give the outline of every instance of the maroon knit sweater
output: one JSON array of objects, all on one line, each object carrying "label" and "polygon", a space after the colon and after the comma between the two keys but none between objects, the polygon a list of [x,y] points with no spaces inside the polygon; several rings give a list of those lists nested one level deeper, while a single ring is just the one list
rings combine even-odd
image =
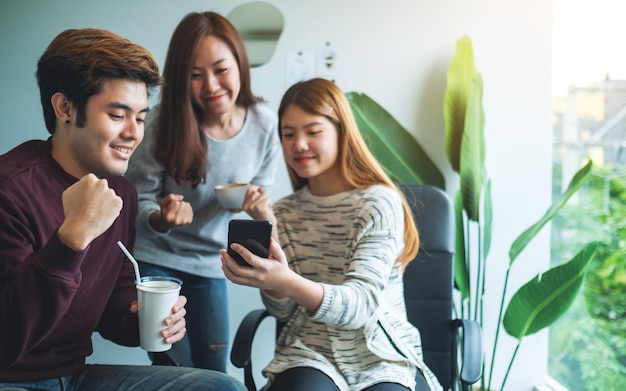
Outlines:
[{"label": "maroon knit sweater", "polygon": [[78,180],[62,169],[51,157],[51,141],[27,141],[0,157],[0,381],[28,381],[72,375],[84,368],[86,356],[92,353],[91,335],[96,330],[104,337],[125,346],[138,346],[138,317],[128,310],[136,296],[133,267],[116,244],[119,239],[132,250],[135,236],[134,222],[137,211],[137,196],[133,186],[122,177],[107,178],[109,185],[124,201],[122,212],[112,226],[83,251],[75,251],[62,243],[56,232],[64,219],[61,196],[63,191]]}]

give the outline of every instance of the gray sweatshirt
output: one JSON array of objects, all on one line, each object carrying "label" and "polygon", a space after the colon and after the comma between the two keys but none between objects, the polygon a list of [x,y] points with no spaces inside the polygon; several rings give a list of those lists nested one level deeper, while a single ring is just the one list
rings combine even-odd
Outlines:
[{"label": "gray sweatshirt", "polygon": [[[143,141],[133,155],[125,176],[137,189],[139,205],[137,220],[137,235],[134,252],[138,260],[208,278],[224,278],[221,268],[219,249],[226,247],[228,222],[234,215],[220,206],[215,198],[214,185],[235,182],[251,183],[266,188],[273,184],[278,160],[282,158],[277,128],[276,115],[266,106],[258,104],[249,108],[241,131],[229,140],[214,140],[207,136],[209,165],[206,181],[193,189],[187,184],[178,185],[155,160],[150,152],[152,146],[158,106],[150,112]],[[160,210],[159,199],[171,193],[184,195],[184,200],[191,204],[194,214],[193,223],[161,233],[151,228],[147,218],[153,210]]]}]

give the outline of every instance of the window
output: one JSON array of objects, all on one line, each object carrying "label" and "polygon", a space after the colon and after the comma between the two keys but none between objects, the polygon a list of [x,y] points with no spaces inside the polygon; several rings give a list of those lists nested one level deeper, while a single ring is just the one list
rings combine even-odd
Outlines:
[{"label": "window", "polygon": [[554,195],[560,194],[569,180],[587,158],[591,158],[595,165],[592,177],[552,222],[552,261],[554,265],[564,263],[592,239],[601,242],[600,248],[589,270],[584,286],[572,307],[550,330],[549,375],[570,391],[587,390],[626,390],[626,53],[623,42],[626,37],[626,25],[623,20],[626,4],[618,0],[554,0],[553,83],[554,142],[553,171]]}]

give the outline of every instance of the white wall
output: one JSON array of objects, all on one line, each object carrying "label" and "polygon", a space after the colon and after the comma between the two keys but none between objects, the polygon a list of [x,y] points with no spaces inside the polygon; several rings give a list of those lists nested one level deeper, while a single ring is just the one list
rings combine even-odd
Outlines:
[{"label": "white wall", "polygon": [[[537,220],[549,206],[551,171],[550,79],[552,2],[541,0],[518,2],[491,0],[388,1],[360,0],[267,0],[279,8],[285,17],[285,28],[272,61],[252,73],[254,91],[266,97],[275,108],[285,88],[285,56],[298,51],[314,53],[320,45],[330,41],[338,52],[337,83],[346,91],[365,92],[386,108],[406,127],[411,130],[445,174],[451,195],[456,191],[457,175],[451,172],[444,153],[442,104],[446,83],[446,71],[457,41],[463,35],[470,35],[474,46],[475,62],[484,79],[484,103],[486,122],[487,168],[493,183],[494,224],[487,297],[488,306],[497,308],[509,247],[517,235]],[[5,122],[0,134],[0,154],[26,139],[46,137],[34,74],[37,60],[53,37],[65,28],[96,27],[109,29],[146,46],[163,66],[170,35],[181,18],[190,11],[214,10],[225,14],[246,0],[191,0],[176,2],[165,0],[106,1],[58,0],[51,2],[32,0],[4,1],[0,1],[0,117]],[[547,369],[547,334],[543,332],[524,340],[513,371],[507,382],[507,390],[529,390],[545,381]],[[548,268],[549,240],[546,232],[528,248],[515,265],[509,292],[513,291],[535,274]],[[247,311],[260,305],[257,293],[250,289],[230,285],[231,333]],[[146,362],[144,353],[136,349],[112,347],[98,340],[93,360],[101,362]],[[496,386],[511,355],[514,341],[502,334],[505,350],[498,352]],[[283,169],[272,195],[279,197],[291,191]],[[488,313],[485,334],[486,351],[490,352],[494,331],[488,320],[496,315]],[[233,376],[242,377],[239,370],[231,368]]]}]

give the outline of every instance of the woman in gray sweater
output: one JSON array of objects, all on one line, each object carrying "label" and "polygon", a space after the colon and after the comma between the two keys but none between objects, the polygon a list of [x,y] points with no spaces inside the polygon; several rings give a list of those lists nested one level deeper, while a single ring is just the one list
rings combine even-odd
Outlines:
[{"label": "woman in gray sweater", "polygon": [[219,206],[213,186],[228,183],[250,183],[253,190],[272,185],[280,152],[275,115],[251,91],[249,61],[239,33],[227,19],[213,12],[190,13],[178,25],[171,39],[164,69],[164,83],[159,106],[148,115],[144,141],[132,157],[126,177],[136,186],[139,200],[135,251],[143,275],[167,275],[179,278],[183,281],[181,293],[187,297],[187,338],[173,346],[171,354],[196,367],[226,371],[229,335],[227,289],[219,258],[219,250],[225,245],[228,221],[235,215]]}]

